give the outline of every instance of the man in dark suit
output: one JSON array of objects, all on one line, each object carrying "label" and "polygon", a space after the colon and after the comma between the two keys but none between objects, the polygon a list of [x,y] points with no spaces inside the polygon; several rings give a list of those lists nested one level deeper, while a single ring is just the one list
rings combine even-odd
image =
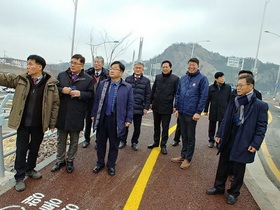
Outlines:
[{"label": "man in dark suit", "polygon": [[131,85],[126,82],[121,78],[126,67],[119,61],[114,61],[111,65],[109,72],[110,79],[102,80],[97,89],[96,97],[94,103],[92,111],[92,119],[94,122],[94,130],[97,129],[97,155],[98,159],[96,164],[92,171],[97,174],[101,169],[105,167],[105,158],[107,143],[108,138],[109,140],[109,148],[107,164],[106,165],[110,176],[115,176],[115,167],[118,154],[118,148],[120,140],[120,137],[124,135],[127,127],[131,124],[133,116],[133,106],[134,102],[133,91]]},{"label": "man in dark suit", "polygon": [[[66,71],[62,72],[58,75],[58,82],[59,80],[58,88],[60,95],[60,104],[58,116],[56,124],[57,132],[58,135],[57,140],[57,161],[50,171],[55,172],[63,166],[67,165],[65,170],[71,174],[74,169],[74,165],[73,163],[77,153],[78,149],[78,143],[80,131],[82,131],[84,126],[84,122],[85,114],[87,106],[87,101],[93,98],[94,92],[94,88],[92,78],[86,73],[84,71],[85,58],[81,54],[76,54],[71,57],[70,67]],[[68,133],[70,137],[70,143],[69,148],[66,156],[66,145]]]},{"label": "man in dark suit", "polygon": [[220,143],[219,151],[220,155],[214,186],[213,188],[210,188],[205,192],[209,195],[220,194],[224,194],[226,181],[227,181],[229,167],[232,167],[232,170],[234,177],[228,190],[227,203],[232,205],[236,202],[237,198],[240,194],[240,189],[242,186],[245,172],[246,164],[254,161],[255,154],[261,145],[266,133],[268,121],[268,105],[257,98],[254,92],[254,80],[251,74],[247,74],[245,75],[240,75],[237,82],[237,95],[230,100],[228,107],[221,125],[216,136],[216,142]]},{"label": "man in dark suit", "polygon": [[[91,76],[92,76],[94,87],[94,91],[96,94],[97,85],[98,87],[99,82],[105,79],[109,78],[109,74],[108,70],[103,67],[104,65],[104,58],[101,56],[96,56],[94,59],[93,65],[94,66],[85,71],[85,72]],[[84,141],[82,145],[83,148],[87,148],[89,146],[90,142],[90,137],[92,125],[91,114],[93,103],[93,99],[90,99],[88,102],[86,115],[86,119],[84,135],[85,140]],[[95,146],[95,149],[97,149],[97,143]]]}]

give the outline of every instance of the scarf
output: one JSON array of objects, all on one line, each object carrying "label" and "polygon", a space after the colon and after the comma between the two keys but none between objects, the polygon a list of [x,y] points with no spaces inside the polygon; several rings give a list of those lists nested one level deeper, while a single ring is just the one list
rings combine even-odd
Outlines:
[{"label": "scarf", "polygon": [[236,112],[234,117],[234,121],[237,126],[244,123],[244,109],[245,105],[246,105],[251,101],[253,94],[253,90],[250,91],[250,92],[243,96],[236,96],[235,98],[235,102]]}]

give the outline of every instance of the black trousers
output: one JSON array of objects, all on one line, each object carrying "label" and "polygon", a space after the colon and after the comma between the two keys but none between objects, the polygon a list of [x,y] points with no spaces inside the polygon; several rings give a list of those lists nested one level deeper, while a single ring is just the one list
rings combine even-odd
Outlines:
[{"label": "black trousers", "polygon": [[[210,119],[209,124],[208,131],[209,141],[210,142],[215,142],[215,138],[216,128],[217,121],[211,121]],[[221,122],[222,121],[218,121],[218,129],[219,129]]]},{"label": "black trousers", "polygon": [[196,127],[197,121],[192,120],[192,116],[188,116],[183,114],[180,114],[179,116],[181,127],[182,138],[182,142],[183,146],[181,152],[181,157],[189,161],[193,160],[192,159],[195,147],[195,141]]},{"label": "black trousers", "polygon": [[180,142],[181,132],[181,126],[180,121],[178,116],[177,121],[177,125],[174,137],[174,141],[176,142]]},{"label": "black trousers", "polygon": [[98,158],[97,165],[101,166],[105,166],[105,158],[107,143],[108,138],[109,140],[109,147],[108,158],[106,166],[109,168],[112,167],[114,168],[115,166],[118,154],[118,147],[120,142],[120,138],[117,137],[117,127],[115,114],[110,116],[105,116],[105,118],[102,123],[98,126],[97,137],[97,156]]},{"label": "black trousers", "polygon": [[[16,172],[15,177],[14,175],[16,181],[20,181],[24,179],[25,177],[25,172],[33,170],[36,166],[36,162],[38,155],[39,149],[43,139],[44,134],[42,128],[27,127],[22,125],[18,128],[17,132],[16,145],[16,149],[15,168]],[[28,155],[27,157],[27,153],[28,151]]]},{"label": "black trousers", "polygon": [[[138,144],[138,140],[141,132],[141,128],[142,118],[143,115],[139,114],[135,114],[134,116],[133,114],[133,119],[134,131],[132,136],[131,143],[135,143]],[[127,138],[129,130],[128,127],[127,127],[125,135],[121,137],[121,142],[125,143],[126,145],[127,141]]]},{"label": "black trousers", "polygon": [[231,150],[231,147],[227,146],[220,154],[220,156],[217,170],[216,175],[214,186],[216,188],[219,190],[225,190],[225,185],[228,177],[228,173],[231,166],[232,168],[232,172],[234,177],[232,182],[231,183],[230,189],[227,190],[228,194],[232,195],[236,197],[240,195],[240,190],[243,184],[244,176],[246,167],[246,163],[239,163],[234,161],[230,161],[229,159]]},{"label": "black trousers", "polygon": [[169,126],[171,118],[171,114],[160,114],[157,112],[153,111],[154,125],[154,144],[159,145],[161,129],[160,125],[161,126],[162,124],[162,132],[161,136],[162,138],[161,143],[161,147],[166,147],[166,144],[168,140],[168,134]]}]

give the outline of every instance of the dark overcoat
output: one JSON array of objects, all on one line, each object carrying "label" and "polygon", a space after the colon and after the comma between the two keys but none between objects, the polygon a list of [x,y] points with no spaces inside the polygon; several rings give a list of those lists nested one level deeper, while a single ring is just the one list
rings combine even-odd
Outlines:
[{"label": "dark overcoat", "polygon": [[220,86],[219,87],[216,81],[211,85],[209,87],[207,101],[206,99],[205,105],[204,112],[208,112],[209,106],[210,104],[210,108],[209,119],[211,121],[222,121],[224,115],[231,96],[231,86],[225,83],[224,83]]},{"label": "dark overcoat", "polygon": [[[239,125],[237,132],[235,136],[230,155],[230,161],[233,161],[241,163],[251,163],[254,161],[255,153],[248,152],[248,147],[251,146],[258,150],[261,145],[266,133],[268,121],[268,104],[258,99],[254,93],[251,100],[244,108],[244,120],[243,124]],[[219,152],[223,152],[223,151],[229,140],[231,132],[233,120],[234,111],[235,111],[234,97],[232,97],[229,104],[220,127],[218,131],[216,136],[221,138],[221,142]]]},{"label": "dark overcoat", "polygon": [[[85,113],[87,108],[87,101],[92,99],[94,95],[94,87],[92,77],[86,73],[82,70],[79,75],[76,81],[72,83],[71,73],[70,69],[60,73],[57,78],[59,82],[57,86],[60,94],[60,104],[57,122],[55,126],[59,129],[73,131],[79,131],[83,130],[84,124]],[[70,87],[75,85],[76,90],[80,90],[80,97],[72,97],[67,94],[62,94],[61,90],[65,87]]]}]

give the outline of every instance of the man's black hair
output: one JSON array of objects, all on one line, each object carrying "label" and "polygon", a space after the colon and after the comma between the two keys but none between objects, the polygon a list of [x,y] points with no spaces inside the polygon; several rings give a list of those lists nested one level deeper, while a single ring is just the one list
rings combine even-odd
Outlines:
[{"label": "man's black hair", "polygon": [[77,59],[83,64],[85,64],[85,58],[80,54],[74,54],[71,59],[73,58]]},{"label": "man's black hair", "polygon": [[46,64],[46,63],[45,59],[40,56],[36,55],[30,55],[29,57],[28,55],[27,61],[30,60],[35,60],[35,63],[40,64],[42,66],[42,70],[45,68]]},{"label": "man's black hair", "polygon": [[188,63],[191,62],[197,63],[198,66],[199,64],[199,60],[196,58],[192,58],[190,59],[189,59]]},{"label": "man's black hair", "polygon": [[123,64],[119,61],[115,61],[110,65],[112,67],[114,64],[118,64],[120,68],[120,70],[124,72],[125,68],[124,64]]},{"label": "man's black hair", "polygon": [[161,67],[164,63],[168,63],[171,69],[172,67],[172,63],[168,60],[164,60],[163,62],[162,60]]}]

